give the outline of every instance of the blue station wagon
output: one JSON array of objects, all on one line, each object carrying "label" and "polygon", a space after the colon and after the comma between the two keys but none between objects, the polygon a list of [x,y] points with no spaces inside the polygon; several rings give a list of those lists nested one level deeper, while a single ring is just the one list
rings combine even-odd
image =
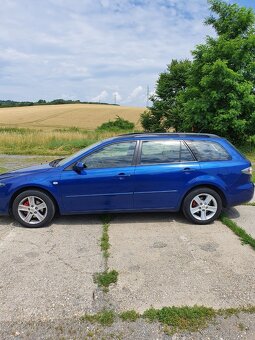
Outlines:
[{"label": "blue station wagon", "polygon": [[60,215],[90,213],[123,212],[182,211],[187,219],[194,223],[201,224],[207,224],[217,219],[223,208],[240,204],[249,201],[254,195],[254,186],[251,180],[252,170],[250,162],[225,139],[215,135],[204,134],[165,133],[163,134],[126,134],[102,141],[82,150],[67,158],[55,160],[47,164],[20,169],[0,175],[0,214],[5,215],[11,214],[21,225],[28,227],[40,227],[49,224],[57,211]]}]

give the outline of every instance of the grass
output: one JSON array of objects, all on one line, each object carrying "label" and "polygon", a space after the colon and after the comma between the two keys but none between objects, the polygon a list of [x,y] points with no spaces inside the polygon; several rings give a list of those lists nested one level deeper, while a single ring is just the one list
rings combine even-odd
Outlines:
[{"label": "grass", "polygon": [[110,245],[109,240],[109,236],[108,232],[110,224],[109,225],[110,220],[110,216],[106,215],[102,218],[103,226],[103,230],[100,245],[103,255],[103,256],[106,260],[109,256],[110,255],[109,252]]},{"label": "grass", "polygon": [[186,306],[182,307],[164,307],[161,309],[157,309],[151,308],[143,313],[143,318],[144,318],[150,321],[157,321],[163,324],[171,327],[173,332],[185,330],[188,331],[195,331],[199,329],[207,326],[208,322],[212,320],[216,315],[216,311],[212,308],[201,306],[197,306],[191,307]]},{"label": "grass", "polygon": [[238,148],[251,162],[255,163],[255,150],[254,146],[250,145],[247,142],[247,145],[238,147]]},{"label": "grass", "polygon": [[163,331],[168,334],[172,335],[177,332],[195,332],[208,326],[208,324],[214,320],[216,316],[221,316],[227,318],[233,315],[238,315],[240,312],[254,314],[255,312],[255,306],[242,307],[238,308],[218,309],[218,310],[208,307],[194,305],[196,306],[169,307],[165,307],[158,309],[151,308],[147,310],[142,314],[140,314],[133,310],[127,311],[117,314],[110,310],[109,311],[105,310],[96,314],[91,315],[87,314],[81,317],[81,321],[86,321],[92,323],[98,322],[102,325],[111,326],[116,319],[119,318],[124,322],[134,322],[140,318],[142,318],[146,321],[151,322],[159,322],[163,327]]},{"label": "grass", "polygon": [[120,130],[111,132],[105,131],[90,131],[76,127],[72,127],[61,129],[46,130],[38,129],[10,128],[0,127],[0,153],[5,154],[28,155],[68,155],[88,146],[100,140],[114,136],[122,133],[129,132]]},{"label": "grass", "polygon": [[224,224],[234,232],[239,238],[243,244],[249,244],[255,251],[255,240],[251,235],[247,234],[245,230],[238,226],[235,222],[228,218],[225,214],[221,214],[220,219],[223,224]]},{"label": "grass", "polygon": [[246,203],[243,205],[251,206],[255,206],[255,202],[250,202],[252,203]]},{"label": "grass", "polygon": [[98,286],[102,287],[108,290],[110,284],[118,282],[117,281],[118,277],[118,273],[116,270],[113,270],[109,271],[105,271],[101,273],[96,273],[94,276],[94,282],[98,284]]},{"label": "grass", "polygon": [[141,315],[134,310],[128,310],[130,311],[126,311],[119,314],[119,317],[123,320],[121,321],[135,322],[140,316]]},{"label": "grass", "polygon": [[0,174],[6,172],[8,170],[6,168],[2,167],[0,167]]},{"label": "grass", "polygon": [[112,311],[104,310],[94,315],[86,314],[84,315],[79,319],[84,322],[85,321],[92,323],[94,323],[96,322],[104,326],[111,326],[113,323],[115,319],[115,313]]},{"label": "grass", "polygon": [[110,256],[109,249],[110,249],[109,236],[108,231],[110,226],[111,216],[106,214],[101,217],[101,218],[103,225],[103,230],[102,235],[100,241],[100,245],[103,256],[103,257],[105,261],[104,265],[105,269],[102,273],[98,273],[94,274],[94,282],[98,284],[99,287],[102,287],[104,292],[108,292],[110,284],[115,283],[117,282],[118,278],[118,272],[115,270],[108,271],[108,257]]}]

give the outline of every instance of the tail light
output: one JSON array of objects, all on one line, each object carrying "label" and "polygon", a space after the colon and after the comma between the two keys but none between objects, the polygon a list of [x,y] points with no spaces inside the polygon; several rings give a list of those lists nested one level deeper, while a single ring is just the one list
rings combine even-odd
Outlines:
[{"label": "tail light", "polygon": [[243,169],[241,172],[248,175],[252,175],[252,168],[250,165],[250,167]]}]

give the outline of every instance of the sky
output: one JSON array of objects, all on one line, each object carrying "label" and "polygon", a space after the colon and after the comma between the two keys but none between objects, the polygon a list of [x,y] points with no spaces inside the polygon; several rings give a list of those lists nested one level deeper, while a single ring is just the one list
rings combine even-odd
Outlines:
[{"label": "sky", "polygon": [[[191,51],[196,45],[205,41],[206,35],[214,35],[212,28],[203,24],[204,18],[209,14],[207,0],[42,0],[0,0],[0,99],[36,101],[40,99],[51,100],[58,98],[86,101],[98,101],[130,106],[145,106],[148,92],[153,93],[159,73],[164,71],[172,59],[180,59],[191,58]],[[235,0],[240,5],[255,8],[255,0]]]}]

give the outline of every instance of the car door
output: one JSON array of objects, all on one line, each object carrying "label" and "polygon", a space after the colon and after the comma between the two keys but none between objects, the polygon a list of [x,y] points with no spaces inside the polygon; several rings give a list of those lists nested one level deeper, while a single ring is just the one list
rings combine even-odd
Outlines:
[{"label": "car door", "polygon": [[78,172],[69,167],[62,172],[60,183],[62,202],[66,213],[76,212],[111,211],[121,211],[133,209],[134,172],[133,162],[136,145],[136,141],[127,141],[108,145],[99,150],[95,151],[79,160],[84,163],[84,170]]},{"label": "car door", "polygon": [[183,142],[178,140],[158,140],[154,140],[142,141],[140,148],[140,157],[138,157],[138,163],[135,172],[134,195],[134,208],[138,210],[155,209],[169,210],[174,209],[178,206],[181,197],[187,185],[187,183],[197,176],[200,168],[199,163],[194,158],[191,152]]}]

